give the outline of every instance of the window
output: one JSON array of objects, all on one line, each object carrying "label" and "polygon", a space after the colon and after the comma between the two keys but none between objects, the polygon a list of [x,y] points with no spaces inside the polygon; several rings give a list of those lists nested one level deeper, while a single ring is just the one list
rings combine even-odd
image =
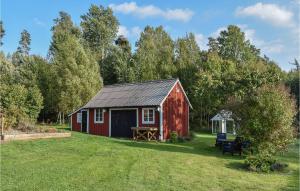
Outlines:
[{"label": "window", "polygon": [[103,114],[103,109],[97,108],[96,110],[95,108],[94,117],[94,122],[97,123],[103,123],[103,117],[104,119]]},{"label": "window", "polygon": [[77,123],[81,123],[82,119],[82,115],[81,112],[79,113],[77,113]]},{"label": "window", "polygon": [[145,107],[142,111],[143,120],[142,121],[143,124],[154,124],[155,122],[155,115],[154,117],[155,113],[155,110],[153,109],[145,109]]}]

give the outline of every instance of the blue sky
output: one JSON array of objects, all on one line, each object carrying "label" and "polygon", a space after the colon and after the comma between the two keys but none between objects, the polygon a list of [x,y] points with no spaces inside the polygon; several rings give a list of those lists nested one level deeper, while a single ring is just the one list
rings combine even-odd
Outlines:
[{"label": "blue sky", "polygon": [[143,28],[147,25],[156,26],[163,25],[173,39],[184,36],[186,33],[191,32],[195,33],[197,41],[201,49],[206,49],[207,39],[210,36],[216,36],[220,30],[224,29],[227,25],[232,24],[240,26],[245,33],[247,38],[265,54],[273,60],[276,61],[281,68],[287,71],[293,66],[289,64],[295,58],[300,58],[300,43],[299,14],[300,0],[272,1],[261,1],[247,0],[241,1],[231,0],[221,1],[217,0],[203,1],[176,0],[164,1],[117,1],[81,0],[28,0],[24,1],[16,0],[1,0],[1,20],[3,20],[6,33],[2,50],[6,53],[12,53],[17,49],[20,33],[24,28],[30,32],[32,40],[31,49],[31,53],[46,56],[51,39],[51,33],[50,29],[53,24],[53,19],[57,18],[59,11],[64,11],[69,13],[76,25],[80,25],[80,15],[85,14],[92,3],[93,4],[112,7],[120,23],[119,33],[128,37],[133,46]]}]

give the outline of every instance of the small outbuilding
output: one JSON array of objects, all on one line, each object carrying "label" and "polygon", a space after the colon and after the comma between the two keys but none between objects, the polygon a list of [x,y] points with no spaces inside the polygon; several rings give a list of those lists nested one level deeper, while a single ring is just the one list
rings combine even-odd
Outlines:
[{"label": "small outbuilding", "polygon": [[235,135],[236,133],[235,125],[234,120],[232,117],[232,112],[227,110],[222,110],[214,116],[211,120],[212,133],[214,134],[217,133],[231,133]]},{"label": "small outbuilding", "polygon": [[71,120],[71,129],[74,131],[85,132],[91,134],[113,137],[132,137],[132,127],[154,127],[158,129],[158,134],[160,140],[170,139],[170,132],[175,131],[182,137],[188,136],[189,130],[189,110],[192,107],[184,90],[178,78],[165,80],[150,81],[139,83],[134,83],[118,84],[105,86],[84,106],[70,114]]}]

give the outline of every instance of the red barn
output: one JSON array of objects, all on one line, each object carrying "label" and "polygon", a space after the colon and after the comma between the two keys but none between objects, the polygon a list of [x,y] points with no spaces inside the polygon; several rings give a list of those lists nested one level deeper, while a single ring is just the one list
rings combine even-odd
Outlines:
[{"label": "red barn", "polygon": [[182,137],[188,136],[189,128],[189,111],[191,105],[181,84],[178,79],[170,79],[166,80],[149,81],[140,83],[133,83],[119,84],[104,86],[87,104],[76,111],[70,114],[71,118],[71,127],[73,131],[85,132],[91,134],[113,137],[132,137],[131,127],[157,127],[159,131],[159,139],[162,140],[169,139],[170,135],[170,132],[175,131]]}]

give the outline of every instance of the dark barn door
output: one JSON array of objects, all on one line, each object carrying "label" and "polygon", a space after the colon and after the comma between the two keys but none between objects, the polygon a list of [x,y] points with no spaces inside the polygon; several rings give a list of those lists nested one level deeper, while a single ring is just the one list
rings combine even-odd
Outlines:
[{"label": "dark barn door", "polygon": [[82,121],[81,122],[82,132],[87,132],[87,111],[82,111]]},{"label": "dark barn door", "polygon": [[131,138],[132,136],[131,126],[132,127],[136,127],[137,123],[136,112],[136,110],[112,110],[111,113],[111,136],[114,137],[126,137]]}]

